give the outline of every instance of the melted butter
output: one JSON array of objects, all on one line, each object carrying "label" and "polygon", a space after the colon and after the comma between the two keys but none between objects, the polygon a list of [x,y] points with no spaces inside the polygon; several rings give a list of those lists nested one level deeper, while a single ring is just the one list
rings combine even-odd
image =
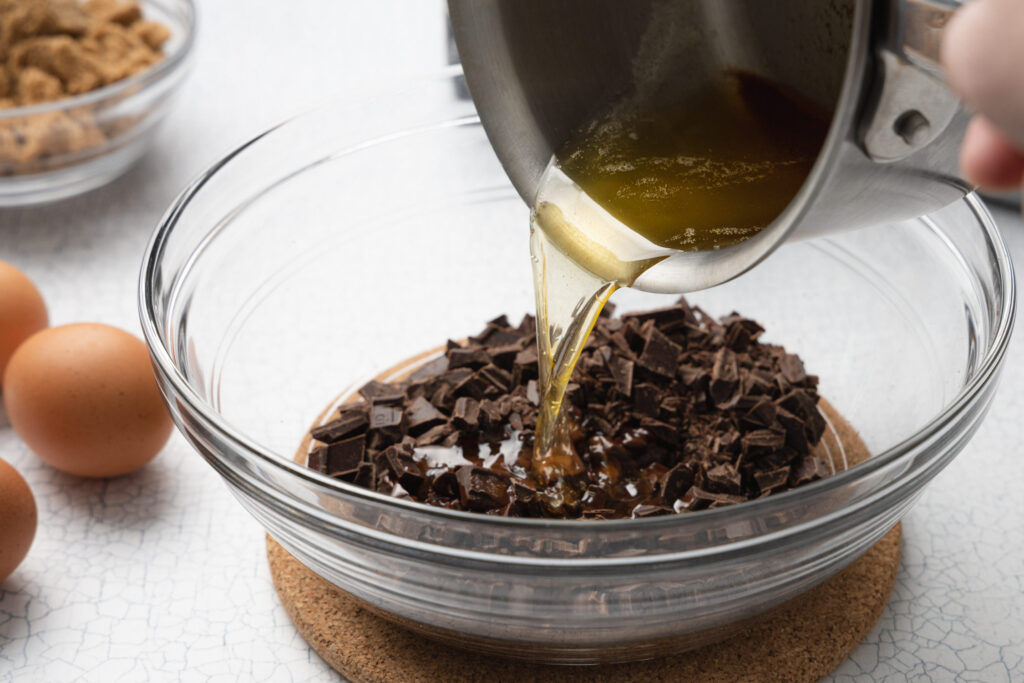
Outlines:
[{"label": "melted butter", "polygon": [[780,215],[806,180],[827,132],[829,117],[781,88],[755,76],[737,73],[679,103],[653,108],[616,107],[614,112],[591,122],[561,147],[542,178],[531,221],[531,244],[536,302],[541,401],[531,465],[533,478],[548,483],[582,471],[583,464],[573,447],[564,399],[575,365],[606,301],[617,288],[631,286],[640,275],[674,252],[724,248],[750,238]]}]

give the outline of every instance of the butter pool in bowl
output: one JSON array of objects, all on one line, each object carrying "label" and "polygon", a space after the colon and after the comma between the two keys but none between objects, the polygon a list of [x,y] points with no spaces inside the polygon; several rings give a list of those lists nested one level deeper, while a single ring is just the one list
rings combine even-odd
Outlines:
[{"label": "butter pool in bowl", "polygon": [[[690,648],[725,636],[745,620],[810,589],[856,559],[899,520],[927,484],[966,444],[991,402],[1013,321],[1014,293],[1010,262],[992,220],[974,196],[924,218],[786,246],[748,274],[724,286],[690,295],[689,300],[717,317],[737,310],[766,327],[765,341],[782,344],[820,377],[819,392],[860,438],[870,457],[848,469],[786,493],[723,508],[653,518],[597,521],[506,518],[442,509],[383,495],[314,472],[293,459],[313,421],[338,394],[450,339],[466,338],[501,312],[516,320],[533,306],[527,241],[528,211],[506,179],[455,73],[390,89],[357,103],[337,103],[285,122],[233,153],[191,185],[168,211],[149,244],[139,285],[143,326],[165,396],[180,429],[269,533],[300,561],[376,611],[429,635],[481,651],[548,662],[591,663],[639,659]],[[626,290],[615,295],[619,313],[665,306],[675,298]]]}]

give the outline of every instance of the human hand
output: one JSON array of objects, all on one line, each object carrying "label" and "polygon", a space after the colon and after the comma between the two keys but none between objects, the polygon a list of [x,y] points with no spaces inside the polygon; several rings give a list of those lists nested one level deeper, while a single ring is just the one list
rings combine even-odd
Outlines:
[{"label": "human hand", "polygon": [[958,10],[945,30],[942,48],[942,61],[948,83],[976,114],[968,125],[961,152],[961,168],[966,178],[980,187],[988,189],[1020,189],[1024,180],[1024,4],[1019,0],[973,0]]}]

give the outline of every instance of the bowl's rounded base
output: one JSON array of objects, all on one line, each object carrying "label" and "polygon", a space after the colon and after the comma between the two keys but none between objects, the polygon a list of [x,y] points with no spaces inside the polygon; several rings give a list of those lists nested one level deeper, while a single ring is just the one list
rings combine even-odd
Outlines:
[{"label": "bowl's rounded base", "polygon": [[[768,678],[791,681],[817,681],[835,669],[859,644],[880,617],[895,582],[901,554],[901,527],[897,525],[863,556],[839,574],[801,596],[745,624],[716,643],[690,649],[720,634],[697,634],[663,644],[663,652],[677,655],[633,663],[604,665],[600,669],[556,666],[536,662],[594,663],[629,660],[629,645],[586,652],[547,652],[542,644],[474,642],[466,636],[416,626],[416,632],[381,618],[364,603],[348,595],[300,563],[269,536],[267,542],[270,569],[279,598],[302,636],[327,663],[353,681],[442,680],[455,682],[483,680],[560,681],[692,680],[719,681]],[[494,658],[495,653],[517,656],[528,661]],[[480,649],[483,653],[458,648]]]}]

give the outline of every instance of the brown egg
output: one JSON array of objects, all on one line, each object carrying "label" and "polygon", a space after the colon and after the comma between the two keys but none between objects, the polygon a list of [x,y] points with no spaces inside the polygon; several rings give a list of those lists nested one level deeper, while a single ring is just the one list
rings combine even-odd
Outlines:
[{"label": "brown egg", "polygon": [[82,323],[51,328],[35,334],[19,347],[10,360],[4,378],[4,400],[12,427],[33,451],[48,464],[67,473],[89,477],[109,477],[129,473],[141,467],[155,457],[168,439],[172,424],[156,383],[147,348],[139,338],[108,325]]},{"label": "brown egg", "polygon": [[47,309],[39,292],[26,275],[10,264],[0,261],[0,379],[12,354],[22,342],[36,332],[46,327],[48,323]]},{"label": "brown egg", "polygon": [[37,524],[37,511],[33,495],[25,480],[11,465],[0,459],[0,583],[11,575],[27,554],[35,536]]}]

